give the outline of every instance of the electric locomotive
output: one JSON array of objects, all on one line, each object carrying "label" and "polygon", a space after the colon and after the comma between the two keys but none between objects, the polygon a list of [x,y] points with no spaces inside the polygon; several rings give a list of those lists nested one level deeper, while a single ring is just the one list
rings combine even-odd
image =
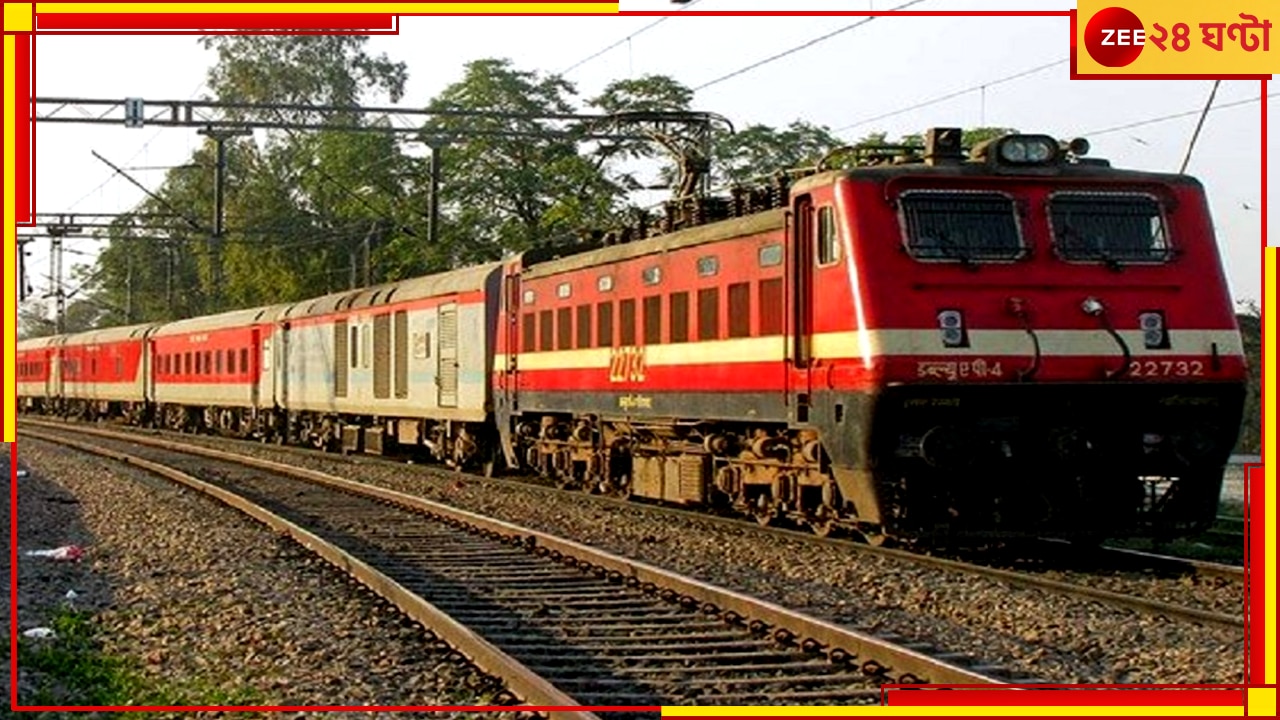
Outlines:
[{"label": "electric locomotive", "polygon": [[752,208],[749,194],[699,211],[733,216],[654,237],[543,262],[512,264],[495,372],[495,406],[507,460],[588,488],[667,501],[734,506],[769,524],[788,517],[824,534],[843,527],[876,542],[888,537],[923,539],[1056,534],[1076,538],[1192,532],[1213,521],[1225,465],[1241,420],[1246,387],[1243,352],[1202,188],[1189,176],[1119,170],[1087,156],[1087,142],[1011,134],[964,154],[958,129],[934,129],[921,156],[880,157],[845,169],[819,169],[775,190],[765,209]]}]

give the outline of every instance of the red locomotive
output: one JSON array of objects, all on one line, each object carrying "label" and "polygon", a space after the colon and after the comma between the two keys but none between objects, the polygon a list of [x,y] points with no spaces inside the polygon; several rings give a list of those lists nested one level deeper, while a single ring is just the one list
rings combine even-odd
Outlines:
[{"label": "red locomotive", "polygon": [[[230,430],[367,450],[417,446],[456,464],[501,462],[588,489],[671,502],[738,507],[766,523],[789,518],[824,534],[841,527],[870,539],[1045,534],[1092,537],[1197,531],[1214,519],[1223,471],[1243,414],[1246,368],[1202,187],[1187,176],[1118,170],[1086,155],[1087,143],[1011,134],[964,154],[956,129],[934,129],[921,155],[882,157],[844,169],[823,169],[764,188],[671,204],[661,227],[604,247],[532,250],[513,260],[260,312],[248,351],[264,358],[250,369],[232,359],[223,383],[245,383]],[[29,392],[54,387],[42,378]]]}]

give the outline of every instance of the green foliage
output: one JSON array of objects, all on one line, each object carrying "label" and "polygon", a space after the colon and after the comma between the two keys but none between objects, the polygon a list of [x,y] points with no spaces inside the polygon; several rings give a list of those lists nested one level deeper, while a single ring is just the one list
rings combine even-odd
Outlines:
[{"label": "green foliage", "polygon": [[433,269],[496,259],[506,252],[518,252],[558,238],[573,235],[582,228],[607,223],[622,190],[605,178],[598,164],[579,152],[576,136],[559,134],[543,116],[573,113],[574,86],[556,76],[546,77],[513,68],[509,60],[488,59],[468,63],[462,79],[450,85],[427,106],[435,111],[484,111],[506,113],[508,117],[440,115],[423,125],[422,137],[435,146],[449,141],[442,154],[441,212],[446,224],[441,233],[441,248],[433,248]]},{"label": "green foliage", "polygon": [[407,74],[406,63],[390,61],[384,54],[374,58],[364,51],[368,37],[347,35],[214,35],[200,38],[201,45],[218,53],[218,62],[210,72],[208,84],[219,100],[252,103],[304,104],[337,106],[358,104],[367,91],[381,91],[387,94],[392,102],[398,102],[403,95]]},{"label": "green foliage", "polygon": [[714,179],[720,183],[739,183],[783,170],[814,166],[828,151],[846,144],[824,127],[797,120],[782,130],[759,124],[747,126],[736,133],[719,135],[715,144]]},{"label": "green foliage", "polygon": [[[137,661],[105,654],[93,615],[86,612],[63,608],[50,619],[49,626],[55,633],[55,638],[37,640],[19,639],[18,663],[24,670],[34,673],[40,684],[34,698],[23,698],[27,704],[108,706],[115,705],[250,705],[260,701],[257,692],[241,687],[228,690],[203,682],[184,682],[162,681],[147,676]],[[6,654],[10,644],[4,643]]]}]

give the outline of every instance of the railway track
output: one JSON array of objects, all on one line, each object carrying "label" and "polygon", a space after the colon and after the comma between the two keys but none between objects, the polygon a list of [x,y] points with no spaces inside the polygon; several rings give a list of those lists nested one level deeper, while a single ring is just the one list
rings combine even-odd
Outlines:
[{"label": "railway track", "polygon": [[[1063,570],[1064,565],[1018,562],[974,562],[954,556],[924,554],[895,548],[870,546],[844,539],[819,537],[807,532],[775,527],[763,528],[748,520],[697,513],[698,520],[739,528],[751,532],[765,532],[801,542],[823,544],[947,571],[977,575],[1018,587],[1033,588],[1170,619],[1243,629],[1243,616],[1210,608],[1196,607],[1151,597],[1135,586],[1146,585],[1168,576],[1192,575],[1243,586],[1243,570],[1239,567],[1116,548],[1075,548],[1068,543],[1046,540],[1039,550],[1077,568],[1084,562],[1089,570]],[[563,490],[521,480],[493,479],[465,476],[498,484],[517,483],[523,487],[533,487],[552,496],[570,495],[576,500],[619,506],[635,506],[636,502]],[[120,433],[77,425],[86,432],[144,442],[153,436],[132,431]],[[686,509],[645,503],[645,509],[655,513],[687,518],[693,513]],[[1134,573],[1132,578],[1098,575],[1099,570]],[[66,427],[60,424],[41,421],[26,424],[52,428]],[[1242,595],[1222,604],[1235,608],[1243,604]],[[315,457],[314,451],[286,447],[287,451]],[[1010,567],[1035,568],[1031,572]],[[378,458],[361,456],[361,462]],[[1054,578],[1051,574],[1072,580]]]},{"label": "railway track", "polygon": [[[781,607],[563,539],[404,494],[305,469],[206,448],[79,428],[75,439],[61,432],[36,432],[25,422],[19,434],[127,462],[205,492],[286,534],[360,580],[446,640],[483,670],[497,676],[528,706],[567,708],[562,717],[590,717],[590,707],[623,706],[652,709],[662,705],[871,703],[878,699],[880,684],[1035,682],[922,645],[907,645],[801,615]],[[98,444],[85,443],[83,435],[99,436]]]}]

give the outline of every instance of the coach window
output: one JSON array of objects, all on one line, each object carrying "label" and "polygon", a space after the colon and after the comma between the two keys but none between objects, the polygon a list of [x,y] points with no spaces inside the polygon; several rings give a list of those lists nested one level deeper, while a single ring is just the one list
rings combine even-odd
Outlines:
[{"label": "coach window", "polygon": [[240,366],[242,374],[250,371],[248,360],[248,349],[240,349]]},{"label": "coach window", "polygon": [[184,374],[189,376],[192,374],[193,368],[192,353],[187,351],[184,355]]},{"label": "coach window", "polygon": [[620,301],[619,308],[619,345],[624,347],[636,345],[636,302],[632,299]]},{"label": "coach window", "polygon": [[573,321],[572,308],[568,307],[557,309],[557,350],[567,350],[572,349],[573,343]]},{"label": "coach window", "polygon": [[661,344],[661,329],[662,295],[655,295],[644,298],[644,341],[646,345]]},{"label": "coach window", "polygon": [[115,357],[115,374],[117,378],[123,378],[124,374],[123,363],[123,359],[119,357]]},{"label": "coach window", "polygon": [[833,210],[832,206],[824,206],[819,209],[818,218],[816,259],[819,266],[824,266],[832,264],[839,260],[840,256]]},{"label": "coach window", "polygon": [[539,349],[542,351],[549,351],[553,349],[554,331],[553,324],[553,312],[550,310],[544,310],[539,312]]},{"label": "coach window", "polygon": [[367,370],[370,366],[370,356],[372,353],[372,338],[371,340],[372,326],[367,324],[362,327],[361,350],[361,367]]},{"label": "coach window", "polygon": [[719,288],[708,288],[698,291],[698,340],[716,340],[719,336],[718,324]]},{"label": "coach window", "polygon": [[97,361],[96,357],[90,359],[90,376],[96,378],[97,374]]},{"label": "coach window", "polygon": [[613,302],[601,302],[596,305],[597,322],[596,347],[611,347],[613,344]]},{"label": "coach window", "polygon": [[728,287],[729,337],[733,338],[748,337],[751,331],[750,294],[750,282],[733,283]]},{"label": "coach window", "polygon": [[969,263],[976,261],[1012,261],[1024,257],[1026,250],[1021,239],[1017,213],[1013,199],[1005,194],[992,192],[938,191],[907,191],[898,198],[907,251],[918,260]]},{"label": "coach window", "polygon": [[537,350],[536,343],[537,338],[536,327],[536,314],[532,312],[523,313],[522,322],[522,352],[533,352]]},{"label": "coach window", "polygon": [[226,349],[226,370],[228,374],[233,374],[236,372],[235,363],[235,351],[232,349]]},{"label": "coach window", "polygon": [[359,349],[359,332],[358,327],[350,327],[350,334],[349,351],[350,355],[349,364],[353,369],[358,367]]},{"label": "coach window", "polygon": [[210,351],[205,351],[204,356],[204,362],[205,374],[213,374],[213,366],[211,360],[212,360]]},{"label": "coach window", "polygon": [[592,340],[591,333],[592,329],[591,325],[592,321],[591,304],[583,304],[576,307],[577,327],[577,343],[576,347],[579,349],[586,349],[591,347]]},{"label": "coach window", "polygon": [[214,352],[215,360],[215,372],[218,376],[223,374],[223,352],[219,350]]},{"label": "coach window", "polygon": [[689,340],[689,292],[678,292],[670,294],[669,303],[669,343],[683,343]]}]

